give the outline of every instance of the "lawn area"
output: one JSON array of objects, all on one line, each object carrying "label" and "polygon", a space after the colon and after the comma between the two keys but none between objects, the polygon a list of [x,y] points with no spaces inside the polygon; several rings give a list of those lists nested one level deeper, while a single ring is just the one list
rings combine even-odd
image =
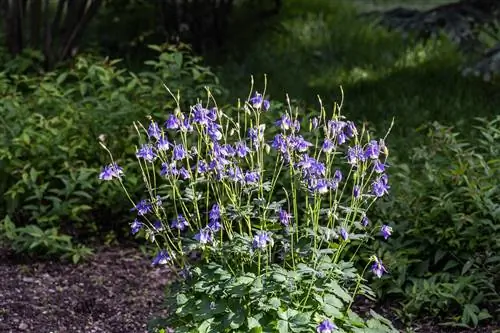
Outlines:
[{"label": "lawn area", "polygon": [[[317,95],[321,96],[325,103],[341,100],[340,85],[345,93],[344,114],[354,120],[370,122],[377,130],[385,131],[394,116],[396,122],[391,137],[393,141],[398,141],[397,153],[402,153],[414,146],[414,140],[420,136],[414,130],[428,121],[437,121],[461,127],[465,132],[470,119],[477,117],[494,115],[499,101],[496,86],[476,79],[462,77],[459,69],[464,61],[453,45],[443,39],[423,45],[410,40],[405,41],[398,33],[391,33],[358,15],[359,10],[366,10],[366,6],[361,7],[360,2],[313,0],[290,0],[285,2],[281,13],[273,18],[263,19],[236,14],[226,50],[208,57],[209,62],[215,67],[223,85],[231,89],[231,98],[247,96],[251,74],[255,76],[257,89],[263,87],[263,74],[268,76],[267,92],[271,99],[284,100],[285,93],[312,106],[317,106]],[[375,6],[389,6],[397,3],[393,1],[366,1]],[[401,5],[427,5],[438,2],[399,1]]]}]

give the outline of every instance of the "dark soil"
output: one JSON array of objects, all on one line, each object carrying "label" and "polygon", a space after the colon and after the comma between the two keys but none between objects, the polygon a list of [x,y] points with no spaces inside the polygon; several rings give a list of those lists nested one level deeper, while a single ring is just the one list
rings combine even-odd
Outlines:
[{"label": "dark soil", "polygon": [[[165,317],[166,313],[162,306],[165,287],[171,277],[165,268],[151,268],[150,259],[134,248],[112,247],[99,249],[89,261],[75,265],[53,261],[42,261],[26,260],[0,250],[0,333],[21,333],[25,332],[50,333],[88,333],[147,333],[147,322],[155,316]],[[411,333],[492,333],[499,329],[499,325],[491,325],[487,327],[466,330],[440,327],[430,319],[413,325]],[[375,310],[392,320],[391,311],[384,308]],[[371,308],[371,304],[359,304],[359,310]]]},{"label": "dark soil", "polygon": [[101,248],[89,261],[76,265],[45,261],[21,260],[10,253],[0,252],[0,333],[17,332],[58,333],[70,332],[99,333],[140,333],[147,332],[146,325],[149,319],[156,315],[163,315],[162,304],[165,287],[170,277],[165,268],[152,268],[149,259],[137,249],[119,248]]}]

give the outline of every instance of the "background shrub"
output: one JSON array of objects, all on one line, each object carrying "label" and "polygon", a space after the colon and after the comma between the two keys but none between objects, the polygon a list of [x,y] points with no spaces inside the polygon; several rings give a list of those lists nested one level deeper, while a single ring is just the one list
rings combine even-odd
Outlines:
[{"label": "background shrub", "polygon": [[[84,239],[104,231],[120,232],[122,228],[124,206],[122,197],[115,189],[108,186],[97,187],[99,168],[107,158],[106,153],[99,144],[99,140],[106,142],[116,153],[116,157],[125,168],[135,159],[135,147],[130,146],[129,137],[136,132],[131,126],[133,120],[150,115],[159,115],[176,107],[164,84],[175,93],[180,88],[186,104],[193,104],[196,97],[208,86],[216,96],[223,92],[211,71],[200,64],[200,59],[191,55],[186,47],[179,48],[152,46],[158,53],[158,57],[146,63],[148,69],[135,74],[117,66],[119,61],[87,56],[78,57],[70,68],[35,76],[18,75],[8,71],[0,73],[0,86],[1,92],[0,107],[2,118],[0,125],[0,217],[8,216],[3,225],[3,231],[32,224],[37,226],[41,232],[48,229]],[[17,250],[35,249],[30,239],[31,231],[20,243],[12,240],[19,234],[3,232]],[[138,190],[140,186],[132,176],[126,180]],[[48,240],[47,247],[58,247]]]},{"label": "background shrub", "polygon": [[500,176],[500,116],[491,121],[479,118],[471,140],[464,141],[453,128],[434,123],[425,128],[428,132],[425,144],[418,148],[414,149],[410,164],[394,165],[392,169],[394,195],[391,200],[379,205],[377,215],[382,221],[388,221],[395,228],[394,237],[379,249],[386,254],[392,277],[378,282],[386,286],[373,288],[384,292],[386,297],[393,293],[402,297],[403,312],[407,314],[429,313],[440,316],[446,312],[449,317],[454,316],[450,324],[459,323],[476,325],[480,320],[499,315],[500,255],[500,188],[497,183]]}]

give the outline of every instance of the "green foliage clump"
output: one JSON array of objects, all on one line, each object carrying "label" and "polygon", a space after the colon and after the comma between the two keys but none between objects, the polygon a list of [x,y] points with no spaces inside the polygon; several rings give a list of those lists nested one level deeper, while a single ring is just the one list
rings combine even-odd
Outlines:
[{"label": "green foliage clump", "polygon": [[[159,115],[176,107],[171,101],[163,84],[167,83],[172,90],[182,89],[185,102],[194,102],[194,98],[208,86],[216,95],[223,93],[214,75],[183,47],[178,49],[152,46],[158,53],[157,59],[146,62],[148,69],[138,73],[129,72],[118,67],[118,61],[85,56],[78,57],[71,68],[47,73],[41,76],[15,75],[15,62],[0,74],[0,111],[2,115],[0,126],[0,217],[4,221],[0,225],[5,240],[18,251],[28,251],[65,253],[71,242],[64,234],[81,237],[95,236],[97,231],[120,231],[123,227],[123,200],[114,188],[105,185],[98,187],[98,167],[106,160],[98,141],[107,142],[107,135],[113,135],[112,147],[120,162],[126,167],[134,158],[135,149],[127,139],[134,130],[129,127],[133,119],[150,115]],[[136,177],[130,176],[127,180],[132,186],[132,193],[139,188]],[[38,241],[49,229],[52,236],[43,241]]]},{"label": "green foliage clump", "polygon": [[387,250],[387,259],[391,267],[392,279],[378,281],[376,289],[388,295],[402,296],[403,313],[415,315],[429,312],[434,315],[454,316],[449,325],[477,325],[479,321],[499,316],[500,300],[500,188],[498,180],[500,176],[500,116],[490,122],[480,118],[470,140],[463,140],[453,129],[435,123],[427,127],[428,131],[427,142],[414,151],[410,165],[398,165],[393,167],[394,195],[392,200],[379,207],[378,216],[385,221],[394,221],[395,235],[381,250]]}]

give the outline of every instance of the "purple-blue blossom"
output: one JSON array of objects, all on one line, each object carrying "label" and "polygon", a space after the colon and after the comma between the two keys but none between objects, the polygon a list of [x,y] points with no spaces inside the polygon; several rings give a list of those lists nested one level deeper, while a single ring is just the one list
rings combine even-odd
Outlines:
[{"label": "purple-blue blossom", "polygon": [[380,197],[381,197],[388,193],[388,189],[390,188],[387,181],[387,176],[384,174],[375,181],[373,182],[372,187],[372,192],[375,196]]},{"label": "purple-blue blossom", "polygon": [[167,129],[173,129],[171,130],[179,129],[180,125],[180,121],[174,114],[170,114],[165,123],[166,124],[164,124]]},{"label": "purple-blue blossom", "polygon": [[337,327],[334,323],[327,319],[325,319],[318,325],[316,329],[317,333],[332,333],[335,329],[336,331]]},{"label": "purple-blue blossom", "polygon": [[157,123],[155,122],[151,122],[148,128],[148,136],[151,137],[158,139],[161,137],[161,131]]},{"label": "purple-blue blossom", "polygon": [[387,225],[382,225],[380,230],[381,234],[384,238],[386,240],[392,235],[392,231],[393,231],[392,227],[391,227]]},{"label": "purple-blue blossom", "polygon": [[138,215],[142,216],[147,214],[151,212],[152,211],[152,207],[150,203],[145,199],[144,199],[140,201],[139,201],[133,209],[132,207],[132,211],[137,210],[138,214]]},{"label": "purple-blue blossom", "polygon": [[202,244],[206,244],[212,242],[212,230],[209,228],[207,227],[202,229],[193,237]]},{"label": "purple-blue blossom", "polygon": [[284,225],[284,226],[288,226],[290,222],[291,218],[291,216],[286,210],[280,209],[279,214],[279,219],[280,223]]},{"label": "purple-blue blossom", "polygon": [[377,141],[373,140],[371,140],[367,145],[365,149],[365,158],[376,159],[378,159],[380,154],[380,147]]},{"label": "purple-blue blossom", "polygon": [[387,271],[383,264],[381,260],[375,256],[373,258],[374,262],[372,265],[371,269],[374,274],[379,278],[381,278],[382,275],[387,272]]},{"label": "purple-blue blossom", "polygon": [[155,153],[152,145],[148,144],[143,144],[140,148],[136,153],[137,158],[141,158],[149,162],[153,162],[156,158],[157,157],[156,153]]},{"label": "purple-blue blossom", "polygon": [[167,251],[165,250],[161,250],[154,258],[152,262],[152,266],[160,265],[164,265],[168,263],[171,259],[171,258]]},{"label": "purple-blue blossom", "polygon": [[268,110],[270,106],[270,102],[268,100],[264,99],[262,95],[256,92],[254,95],[249,101],[253,108],[258,109],[262,109],[265,111],[267,111]]},{"label": "purple-blue blossom", "polygon": [[188,223],[187,221],[182,214],[179,214],[176,218],[172,220],[171,225],[172,228],[177,229],[182,231],[183,230],[190,225]]},{"label": "purple-blue blossom", "polygon": [[272,244],[272,242],[271,233],[267,231],[258,231],[254,237],[253,239],[253,243],[252,245],[254,249],[264,249],[269,245],[267,244]]},{"label": "purple-blue blossom", "polygon": [[178,144],[174,146],[173,151],[173,157],[172,155],[173,160],[180,160],[184,159],[187,155],[187,153],[183,145],[182,144]]},{"label": "purple-blue blossom", "polygon": [[134,219],[134,220],[131,225],[131,232],[132,234],[136,234],[143,226],[143,223],[138,220],[139,219]]},{"label": "purple-blue blossom", "polygon": [[340,231],[340,233],[342,237],[345,241],[347,241],[349,237],[349,235],[346,229],[342,227]]},{"label": "purple-blue blossom", "polygon": [[170,145],[170,144],[167,138],[166,137],[162,137],[158,140],[157,145],[157,149],[161,151],[167,151],[169,149]]},{"label": "purple-blue blossom", "polygon": [[375,173],[380,173],[378,174],[385,172],[385,164],[380,161],[378,159],[373,162],[373,171],[374,169]]},{"label": "purple-blue blossom", "polygon": [[114,178],[120,178],[123,173],[123,168],[119,167],[115,162],[104,167],[103,168],[99,176],[99,179],[104,180],[111,180]]}]

